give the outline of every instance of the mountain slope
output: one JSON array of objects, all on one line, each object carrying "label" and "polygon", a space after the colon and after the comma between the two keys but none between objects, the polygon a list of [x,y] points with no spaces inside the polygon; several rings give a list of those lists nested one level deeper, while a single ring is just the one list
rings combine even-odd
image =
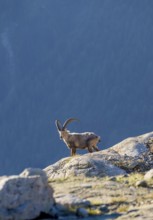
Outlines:
[{"label": "mountain slope", "polygon": [[81,1],[73,2],[69,0],[65,1],[22,1],[15,0],[11,4],[9,0],[0,3],[0,58],[1,62],[0,69],[0,144],[1,148],[0,161],[0,174],[19,172],[24,168],[29,166],[38,167],[44,167],[70,153],[59,139],[54,122],[57,118],[63,121],[69,117],[76,117],[80,119],[81,123],[71,125],[69,130],[78,131],[94,131],[102,137],[101,148],[105,148],[129,136],[133,136],[153,130],[152,123],[153,101],[152,97],[153,91],[152,83],[153,55],[152,41],[153,37],[153,18],[152,11],[153,5],[152,1],[132,0],[127,2],[119,0],[115,1],[111,0]]}]

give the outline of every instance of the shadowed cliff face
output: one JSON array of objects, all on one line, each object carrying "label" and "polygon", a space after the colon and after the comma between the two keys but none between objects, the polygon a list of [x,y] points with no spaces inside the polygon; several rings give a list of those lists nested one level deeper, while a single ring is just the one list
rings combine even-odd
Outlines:
[{"label": "shadowed cliff face", "polygon": [[127,137],[151,131],[153,126],[151,122],[153,109],[152,95],[153,91],[152,83],[153,77],[152,73],[153,67],[153,48],[152,44],[153,34],[153,17],[152,13],[153,3],[147,0],[143,1],[130,0],[126,2],[119,0],[73,1],[51,1],[47,0],[27,1],[7,0],[0,3],[0,120],[0,144],[1,148],[0,159],[0,174],[9,174],[20,171],[27,167],[44,167],[62,157],[69,155],[69,151],[59,139],[54,122],[57,118],[63,120],[69,117],[78,117],[82,122],[70,125],[70,131],[93,131],[102,137],[101,148],[106,148]]}]

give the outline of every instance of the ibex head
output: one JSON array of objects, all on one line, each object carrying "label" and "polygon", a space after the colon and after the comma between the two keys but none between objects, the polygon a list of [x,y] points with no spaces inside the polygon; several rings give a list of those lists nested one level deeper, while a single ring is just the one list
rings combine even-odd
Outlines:
[{"label": "ibex head", "polygon": [[65,136],[67,132],[66,127],[67,125],[73,121],[77,121],[79,120],[74,118],[70,118],[68,119],[64,122],[63,127],[61,124],[59,120],[56,120],[55,122],[57,129],[59,133],[60,139],[63,139]]}]

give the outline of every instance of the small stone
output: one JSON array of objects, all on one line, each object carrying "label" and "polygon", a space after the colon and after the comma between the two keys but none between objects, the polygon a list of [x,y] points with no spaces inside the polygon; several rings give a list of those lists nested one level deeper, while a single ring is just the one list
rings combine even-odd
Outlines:
[{"label": "small stone", "polygon": [[125,178],[130,176],[128,175],[130,174],[124,174],[123,177],[125,177]]},{"label": "small stone", "polygon": [[59,214],[64,215],[68,215],[69,213],[69,209],[63,205],[59,204],[56,204],[56,209]]},{"label": "small stone", "polygon": [[82,208],[78,208],[76,212],[76,215],[80,217],[88,217],[88,213],[86,209]]},{"label": "small stone", "polygon": [[129,184],[129,181],[127,180],[123,182],[126,184]]},{"label": "small stone", "polygon": [[112,176],[114,177],[110,177],[109,180],[112,181],[116,181],[116,177]]},{"label": "small stone", "polygon": [[50,216],[56,219],[57,217],[58,219],[58,214],[59,214],[57,209],[56,206],[52,206],[50,210],[49,211]]},{"label": "small stone", "polygon": [[100,211],[104,213],[110,212],[109,211],[109,210],[107,206],[108,205],[101,205],[99,208]]},{"label": "small stone", "polygon": [[147,187],[147,182],[144,180],[139,180],[141,181],[137,181],[136,184],[137,187]]},{"label": "small stone", "polygon": [[130,186],[129,189],[134,192],[135,191],[135,187],[134,186]]},{"label": "small stone", "polygon": [[149,170],[146,174],[145,173],[144,180],[149,180],[153,179],[153,169]]}]

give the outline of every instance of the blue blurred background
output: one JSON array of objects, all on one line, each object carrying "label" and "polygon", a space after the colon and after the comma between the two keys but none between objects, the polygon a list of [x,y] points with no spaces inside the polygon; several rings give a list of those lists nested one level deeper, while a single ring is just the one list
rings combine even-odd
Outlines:
[{"label": "blue blurred background", "polygon": [[102,141],[99,145],[101,150],[111,146],[127,137],[142,134],[153,130],[152,118],[153,114],[153,0],[130,0],[126,1],[120,0],[63,0],[0,0],[0,175],[7,174],[17,174],[27,167],[38,167],[42,168],[70,154],[64,143],[60,141],[55,125],[55,119],[59,119],[63,122],[70,117],[80,118],[80,122],[75,122],[69,125],[69,129],[76,132],[93,131],[102,137]]}]

